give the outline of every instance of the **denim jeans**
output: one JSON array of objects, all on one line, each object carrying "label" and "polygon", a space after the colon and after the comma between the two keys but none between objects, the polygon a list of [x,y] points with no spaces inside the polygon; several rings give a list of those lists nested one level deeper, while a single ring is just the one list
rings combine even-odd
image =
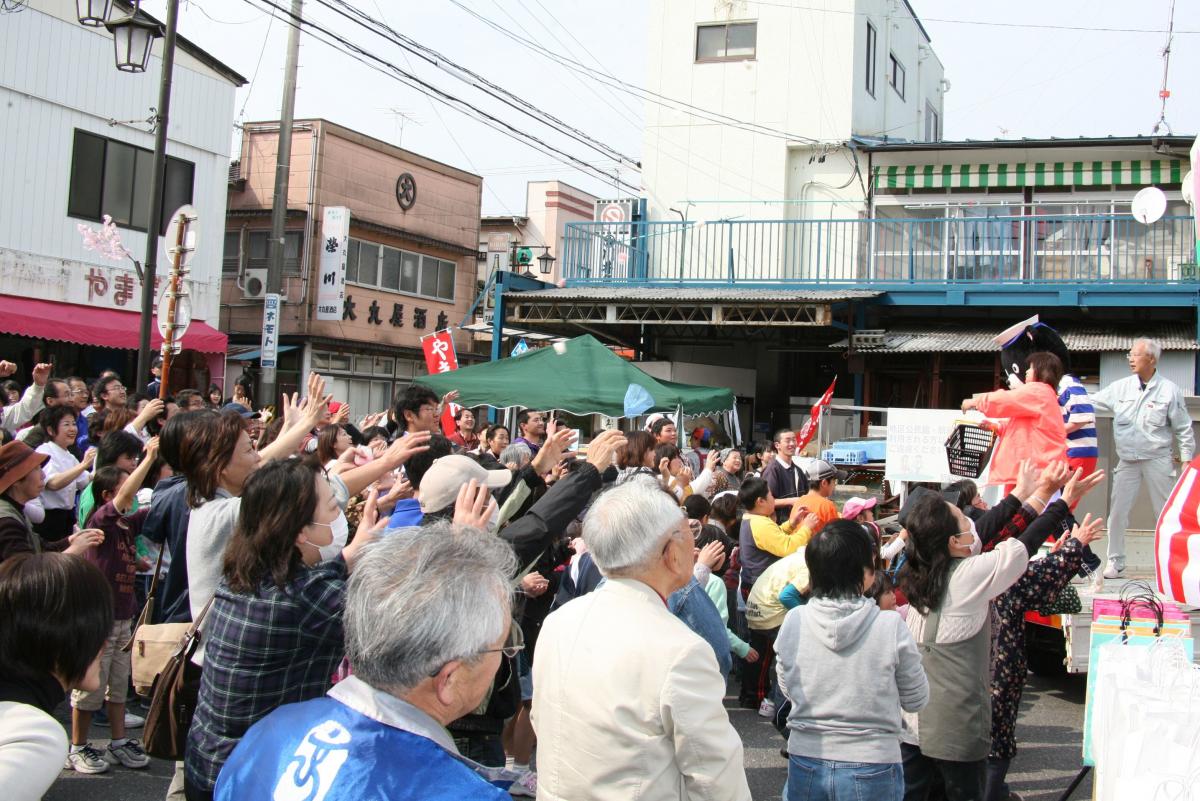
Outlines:
[{"label": "denim jeans", "polygon": [[904,775],[900,763],[867,763],[826,760],[790,755],[785,801],[901,801],[904,793]]}]

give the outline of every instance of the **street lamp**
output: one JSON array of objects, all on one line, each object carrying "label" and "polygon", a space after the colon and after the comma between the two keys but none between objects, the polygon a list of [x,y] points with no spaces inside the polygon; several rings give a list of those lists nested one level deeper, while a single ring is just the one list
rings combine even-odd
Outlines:
[{"label": "street lamp", "polygon": [[542,255],[537,258],[539,265],[539,271],[543,276],[550,275],[553,268],[553,264],[556,260],[555,257],[551,256],[548,251],[548,246],[543,246],[545,249]]},{"label": "street lamp", "polygon": [[159,26],[136,16],[137,10],[135,6],[133,15],[104,23],[104,27],[113,35],[116,65],[118,70],[133,73],[145,72],[150,57],[154,39],[163,34]]},{"label": "street lamp", "polygon": [[111,8],[112,0],[76,0],[78,21],[85,26],[100,27],[104,25],[107,20]]}]

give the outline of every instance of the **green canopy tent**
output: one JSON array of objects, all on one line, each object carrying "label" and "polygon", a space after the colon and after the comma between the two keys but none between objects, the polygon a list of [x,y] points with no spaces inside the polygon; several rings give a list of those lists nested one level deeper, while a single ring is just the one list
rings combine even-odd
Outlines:
[{"label": "green canopy tent", "polygon": [[632,384],[642,387],[653,400],[653,405],[637,413],[665,412],[690,416],[735,414],[735,400],[732,390],[671,382],[653,377],[615,354],[592,336],[586,335],[499,361],[480,364],[418,379],[440,395],[456,389],[461,394],[456,402],[465,406],[520,407],[543,410],[559,410],[576,415],[602,414],[611,417],[637,416],[626,414],[625,400]]}]

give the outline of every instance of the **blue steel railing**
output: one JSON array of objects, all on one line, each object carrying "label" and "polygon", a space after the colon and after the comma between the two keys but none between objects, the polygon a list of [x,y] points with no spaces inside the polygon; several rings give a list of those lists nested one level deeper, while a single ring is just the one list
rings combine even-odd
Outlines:
[{"label": "blue steel railing", "polygon": [[1099,216],[1007,216],[956,218],[905,218],[691,222],[669,221],[618,224],[597,222],[567,224],[562,258],[564,278],[570,283],[689,284],[819,284],[874,285],[928,283],[986,283],[1031,284],[1111,282],[1129,283],[1196,282],[1194,221],[1188,216],[1172,216],[1146,226],[1127,215]]}]

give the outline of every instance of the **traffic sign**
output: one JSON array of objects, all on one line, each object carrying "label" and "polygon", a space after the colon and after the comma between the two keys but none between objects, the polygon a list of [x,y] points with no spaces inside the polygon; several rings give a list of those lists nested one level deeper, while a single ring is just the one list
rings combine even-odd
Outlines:
[{"label": "traffic sign", "polygon": [[600,221],[608,223],[620,223],[625,221],[626,217],[624,208],[619,204],[613,203],[603,207],[600,216]]},{"label": "traffic sign", "polygon": [[[173,339],[177,344],[187,331],[191,321],[190,297],[181,280],[179,291],[175,299],[175,326]],[[158,329],[164,341],[167,337],[167,328],[169,305],[169,293],[171,284],[168,279],[159,293],[156,308],[157,312],[156,316]]]},{"label": "traffic sign", "polygon": [[[176,210],[172,215],[165,235],[163,240],[169,262],[173,263],[177,249],[181,255],[180,262],[181,269],[187,269],[194,255],[199,233],[198,222],[198,212],[191,204],[185,204]],[[182,224],[186,225],[182,247],[177,246],[179,239],[179,226]]]}]

